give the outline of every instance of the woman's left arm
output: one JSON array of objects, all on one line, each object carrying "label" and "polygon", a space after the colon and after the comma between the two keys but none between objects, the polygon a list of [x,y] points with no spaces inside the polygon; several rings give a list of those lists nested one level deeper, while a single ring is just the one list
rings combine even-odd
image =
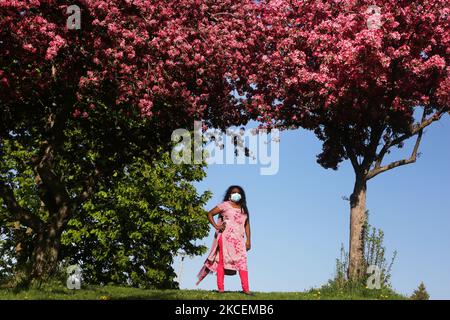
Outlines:
[{"label": "woman's left arm", "polygon": [[247,240],[246,241],[246,247],[247,251],[251,249],[251,238],[250,225],[250,221],[248,217],[245,223],[245,231]]}]

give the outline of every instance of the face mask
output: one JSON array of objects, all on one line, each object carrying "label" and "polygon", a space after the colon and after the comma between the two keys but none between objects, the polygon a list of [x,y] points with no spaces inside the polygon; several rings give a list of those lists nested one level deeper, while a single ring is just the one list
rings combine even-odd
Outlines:
[{"label": "face mask", "polygon": [[241,199],[241,195],[238,193],[232,193],[230,197],[231,201],[236,202],[237,202]]}]

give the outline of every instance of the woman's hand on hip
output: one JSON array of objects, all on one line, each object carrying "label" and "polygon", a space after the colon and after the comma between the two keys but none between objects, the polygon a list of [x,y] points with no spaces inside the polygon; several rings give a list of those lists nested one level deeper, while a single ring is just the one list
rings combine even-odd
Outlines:
[{"label": "woman's hand on hip", "polygon": [[225,230],[226,224],[226,222],[224,222],[220,225],[216,225],[216,228],[219,232],[223,232],[221,231]]},{"label": "woman's hand on hip", "polygon": [[247,239],[246,242],[246,249],[247,251],[251,249],[251,243],[249,239]]}]

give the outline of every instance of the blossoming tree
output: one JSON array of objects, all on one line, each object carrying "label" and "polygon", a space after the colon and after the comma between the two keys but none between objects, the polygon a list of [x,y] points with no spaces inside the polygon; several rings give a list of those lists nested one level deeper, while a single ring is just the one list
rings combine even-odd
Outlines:
[{"label": "blossoming tree", "polygon": [[[449,9],[447,1],[441,0],[417,1],[392,1],[388,0],[368,1],[316,1],[279,0],[269,1],[261,14],[261,29],[267,41],[257,57],[259,62],[243,76],[246,82],[242,84],[242,91],[246,91],[249,113],[268,127],[275,127],[287,129],[301,127],[312,130],[323,143],[323,150],[318,156],[318,163],[325,168],[337,169],[342,160],[350,160],[355,173],[355,184],[350,200],[349,278],[357,280],[364,272],[362,233],[366,218],[366,202],[367,182],[384,172],[416,161],[424,129],[440,119],[449,110],[450,74],[450,38]],[[410,157],[384,164],[385,156],[396,148],[401,147],[409,139],[416,139]]]},{"label": "blossoming tree", "polygon": [[[243,107],[232,93],[232,78],[235,72],[239,49],[247,46],[246,26],[254,24],[252,12],[254,4],[250,1],[161,1],[93,0],[71,1],[37,0],[26,1],[0,0],[0,147],[4,139],[13,140],[35,155],[21,166],[4,170],[0,174],[0,202],[9,212],[7,219],[28,228],[36,244],[30,256],[33,278],[41,278],[51,273],[58,259],[61,235],[71,217],[95,192],[100,180],[104,185],[112,174],[116,174],[137,155],[150,161],[157,158],[157,146],[169,148],[172,131],[177,128],[192,128],[194,120],[202,120],[218,128],[245,122],[242,112]],[[12,182],[11,175],[25,173],[34,175],[41,204],[38,215],[19,198],[20,186]]]}]

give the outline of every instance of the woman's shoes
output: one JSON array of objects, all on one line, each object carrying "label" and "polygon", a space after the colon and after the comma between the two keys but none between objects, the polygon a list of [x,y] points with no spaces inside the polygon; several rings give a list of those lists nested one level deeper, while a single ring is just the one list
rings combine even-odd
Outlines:
[{"label": "woman's shoes", "polygon": [[[249,291],[240,291],[240,292],[249,296],[255,296],[255,294]],[[225,293],[225,291],[223,290],[216,290],[214,291],[221,294]]]}]

